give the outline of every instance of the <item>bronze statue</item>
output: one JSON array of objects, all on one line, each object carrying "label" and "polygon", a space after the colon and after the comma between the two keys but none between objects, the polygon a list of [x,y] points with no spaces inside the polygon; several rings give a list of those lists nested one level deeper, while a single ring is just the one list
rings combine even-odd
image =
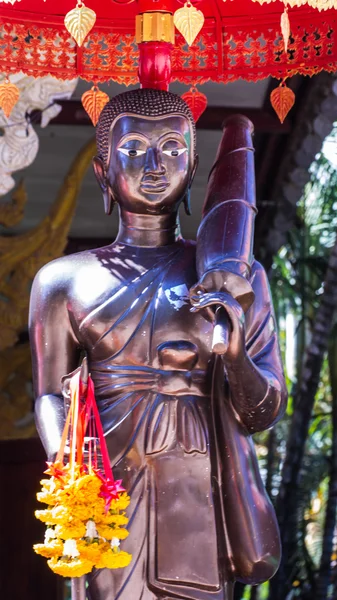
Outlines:
[{"label": "bronze statue", "polygon": [[[233,188],[226,197],[229,219],[225,228],[223,207],[217,226],[231,236],[231,224],[240,248],[234,248],[234,255],[221,256],[226,243],[208,224],[208,236],[198,236],[198,268],[201,279],[198,284],[195,243],[180,237],[178,210],[181,202],[189,212],[189,192],[197,166],[195,124],[187,105],[177,95],[157,90],[145,89],[127,92],[112,99],[103,110],[97,128],[98,156],[94,158],[94,170],[103,195],[106,214],[117,204],[121,220],[117,240],[106,247],[60,258],[44,267],[37,276],[32,291],[30,322],[36,396],[36,423],[47,454],[52,459],[58,448],[64,417],[61,378],[78,367],[84,353],[87,357],[114,472],[131,495],[129,536],[122,546],[134,556],[130,566],[120,571],[98,570],[89,577],[90,600],[193,600],[232,600],[235,580],[256,584],[271,577],[277,568],[280,554],[279,537],[274,512],[263,488],[250,435],[273,425],[285,409],[286,393],[268,283],[263,267],[252,259],[250,238],[240,255],[246,225],[240,221],[244,207],[250,205],[254,187],[253,160],[244,158],[245,172],[240,172],[240,155],[248,157],[251,128],[246,118],[233,118],[223,135],[230,140],[229,163],[225,184]],[[228,343],[221,356],[212,353],[215,306],[227,316],[222,326],[228,329]],[[211,260],[204,244],[211,243]],[[218,176],[212,176],[213,193]],[[252,236],[251,220],[246,235]],[[241,190],[247,197],[237,197]]]}]

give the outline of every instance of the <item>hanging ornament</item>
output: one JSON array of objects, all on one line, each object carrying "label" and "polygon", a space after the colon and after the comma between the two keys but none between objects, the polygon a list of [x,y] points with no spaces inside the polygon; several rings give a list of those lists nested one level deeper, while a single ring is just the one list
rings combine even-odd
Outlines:
[{"label": "hanging ornament", "polygon": [[284,80],[279,86],[272,91],[270,97],[271,103],[280,120],[281,123],[283,123],[287,115],[293,106],[295,102],[295,94],[291,89],[287,87]]},{"label": "hanging ornament", "polygon": [[0,107],[3,111],[6,117],[9,118],[12,110],[17,102],[19,98],[20,94],[18,87],[14,84],[9,81],[7,76],[5,80],[0,86]]},{"label": "hanging ornament", "polygon": [[196,123],[205,110],[207,106],[207,97],[203,93],[199,92],[195,86],[192,86],[189,91],[182,95],[182,99],[186,102],[190,109]]},{"label": "hanging ornament", "polygon": [[96,126],[100,115],[104,107],[109,100],[109,96],[105,93],[99,90],[99,89],[95,84],[91,89],[83,94],[81,99],[83,107],[89,116],[94,126]]},{"label": "hanging ornament", "polygon": [[282,35],[284,44],[284,49],[285,53],[287,53],[290,34],[290,23],[288,13],[288,8],[286,4],[285,7],[284,11],[281,16],[281,23],[280,21]]},{"label": "hanging ornament", "polygon": [[91,9],[86,7],[82,1],[83,0],[78,0],[77,3],[76,8],[67,13],[64,19],[64,23],[67,30],[74,39],[79,46],[81,46],[86,37],[93,27],[95,23],[96,19],[96,13]]},{"label": "hanging ornament", "polygon": [[[47,463],[48,469],[44,472],[51,477],[41,481],[42,489],[36,498],[41,502],[47,504],[47,509],[35,511],[35,516],[47,525],[44,542],[34,545],[35,552],[47,558],[49,567],[57,574],[66,577],[81,577],[95,568],[124,568],[130,563],[132,556],[119,548],[120,542],[129,535],[125,527],[129,521],[124,512],[131,500],[122,485],[122,480],[114,480],[102,425],[94,394],[94,385],[89,375],[86,384],[88,391],[84,392],[80,373],[78,369],[69,381],[70,404],[56,461]],[[67,446],[69,449],[68,460],[64,458]]]},{"label": "hanging ornament", "polygon": [[184,38],[189,46],[191,46],[198,34],[202,28],[204,23],[204,16],[202,12],[194,7],[189,0],[187,0],[182,8],[178,9],[174,14],[174,23],[176,27],[181,34]]},{"label": "hanging ornament", "polygon": [[[285,5],[289,4],[289,6],[294,7],[302,7],[307,5],[313,8],[318,9],[318,11],[327,10],[334,8],[335,10],[337,7],[337,0],[282,0]],[[252,1],[257,2],[261,5],[266,4],[270,4],[271,0],[254,0]]]}]

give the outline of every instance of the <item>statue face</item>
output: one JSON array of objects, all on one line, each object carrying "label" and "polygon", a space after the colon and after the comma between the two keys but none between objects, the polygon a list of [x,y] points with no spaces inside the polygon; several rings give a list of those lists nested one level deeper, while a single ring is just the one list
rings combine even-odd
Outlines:
[{"label": "statue face", "polygon": [[192,147],[192,132],[188,119],[181,115],[155,118],[125,114],[116,121],[110,130],[110,141],[108,165],[106,175],[107,182],[115,199],[124,210],[139,214],[162,214],[169,213],[177,209],[191,182],[194,166],[194,151]]}]

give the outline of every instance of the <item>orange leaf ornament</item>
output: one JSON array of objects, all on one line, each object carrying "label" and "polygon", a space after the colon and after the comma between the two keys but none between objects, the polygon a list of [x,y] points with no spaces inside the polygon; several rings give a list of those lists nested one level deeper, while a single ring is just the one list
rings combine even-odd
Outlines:
[{"label": "orange leaf ornament", "polygon": [[89,116],[94,126],[96,126],[100,115],[104,107],[109,100],[109,96],[105,93],[99,90],[99,89],[95,84],[91,89],[83,94],[81,99],[83,107]]},{"label": "orange leaf ornament", "polygon": [[91,9],[86,7],[84,3],[80,0],[78,0],[77,5],[75,8],[67,13],[64,19],[64,23],[67,30],[79,46],[81,46],[89,32],[90,32],[94,25],[96,20],[96,13]]},{"label": "orange leaf ornament", "polygon": [[182,95],[182,99],[186,102],[189,107],[191,111],[195,121],[197,121],[206,109],[207,105],[207,97],[203,93],[199,92],[197,88],[194,85],[189,91]]},{"label": "orange leaf ornament", "polygon": [[286,117],[293,106],[295,102],[295,95],[293,91],[284,84],[286,83],[281,83],[279,87],[275,88],[271,93],[270,97],[271,103],[275,111],[279,118],[281,123],[283,123]]},{"label": "orange leaf ornament", "polygon": [[18,87],[14,84],[10,82],[7,77],[4,82],[0,86],[0,107],[3,111],[6,117],[9,118],[12,110],[17,102],[19,98],[20,94]]}]

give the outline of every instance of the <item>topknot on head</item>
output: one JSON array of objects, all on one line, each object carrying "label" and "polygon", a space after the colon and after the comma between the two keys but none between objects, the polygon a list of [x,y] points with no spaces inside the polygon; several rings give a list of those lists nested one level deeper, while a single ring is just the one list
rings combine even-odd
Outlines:
[{"label": "topknot on head", "polygon": [[124,113],[129,113],[146,117],[153,117],[168,116],[173,113],[185,116],[190,122],[192,127],[194,147],[194,152],[196,147],[196,131],[195,122],[191,112],[185,101],[179,96],[173,93],[156,89],[145,88],[124,92],[112,98],[105,106],[99,118],[96,131],[96,137],[98,154],[103,161],[107,164],[108,155],[109,133],[112,124],[117,117]]}]

